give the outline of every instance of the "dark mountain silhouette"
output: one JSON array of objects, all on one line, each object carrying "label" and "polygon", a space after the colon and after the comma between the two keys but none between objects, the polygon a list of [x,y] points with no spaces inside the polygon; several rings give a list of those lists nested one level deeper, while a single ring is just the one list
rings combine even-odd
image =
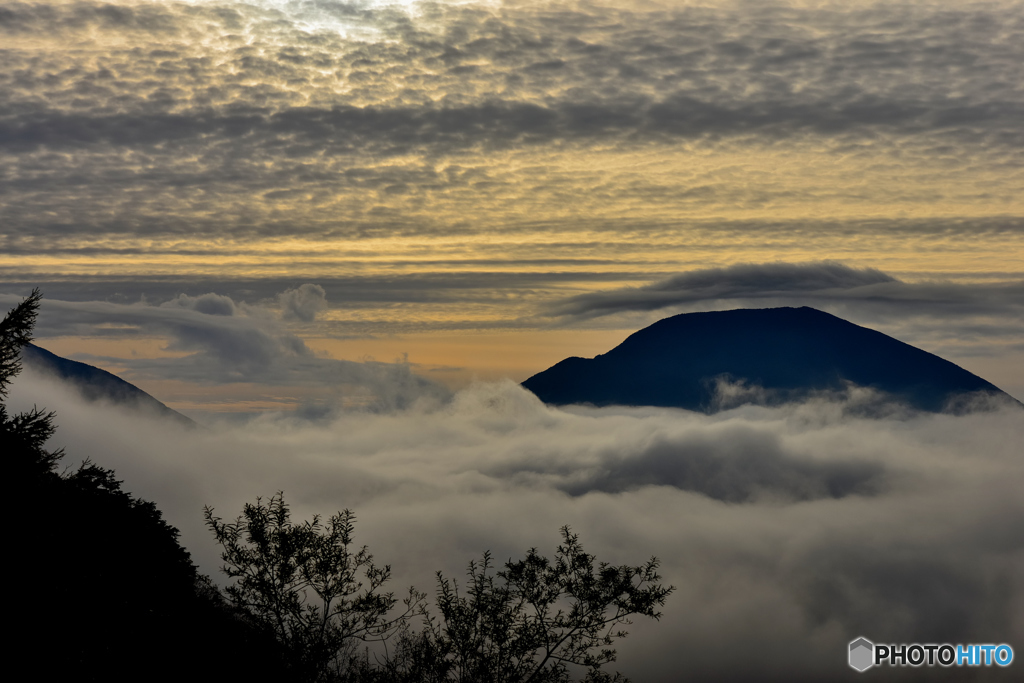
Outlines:
[{"label": "dark mountain silhouette", "polygon": [[198,426],[193,420],[170,408],[141,389],[109,372],[93,366],[61,357],[33,344],[27,344],[21,348],[21,358],[25,366],[45,374],[53,375],[75,387],[80,394],[88,401],[96,401],[105,400],[118,405],[128,407],[175,420],[179,423],[193,427]]},{"label": "dark mountain silhouette", "polygon": [[666,318],[630,336],[619,346],[592,359],[570,357],[526,380],[522,385],[550,404],[639,405],[674,407],[711,412],[723,406],[715,394],[720,380],[762,388],[761,399],[771,404],[801,399],[815,392],[844,390],[849,383],[878,390],[919,410],[940,411],[967,392],[985,392],[1010,398],[995,386],[948,361],[876,331],[859,326],[821,311],[806,307],[799,308],[749,309],[684,314]]}]

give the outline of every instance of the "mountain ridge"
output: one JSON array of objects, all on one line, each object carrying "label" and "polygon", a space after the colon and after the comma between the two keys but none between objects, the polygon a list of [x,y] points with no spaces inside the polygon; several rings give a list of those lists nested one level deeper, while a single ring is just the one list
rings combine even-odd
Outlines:
[{"label": "mountain ridge", "polygon": [[30,343],[21,348],[21,359],[25,365],[35,370],[55,377],[73,386],[85,400],[92,402],[106,400],[114,404],[148,412],[177,422],[190,427],[199,427],[198,423],[184,415],[170,408],[148,393],[114,374],[95,366],[61,357],[41,347]]},{"label": "mountain ridge", "polygon": [[844,391],[849,384],[873,388],[915,408],[938,413],[961,395],[979,392],[1010,397],[989,382],[940,357],[889,336],[816,309],[783,307],[688,313],[666,318],[634,333],[616,347],[591,359],[570,356],[522,383],[545,402],[558,405],[581,403],[597,405],[647,405],[715,412],[714,386],[720,381],[745,382],[765,390],[776,404],[800,399],[822,391]]}]

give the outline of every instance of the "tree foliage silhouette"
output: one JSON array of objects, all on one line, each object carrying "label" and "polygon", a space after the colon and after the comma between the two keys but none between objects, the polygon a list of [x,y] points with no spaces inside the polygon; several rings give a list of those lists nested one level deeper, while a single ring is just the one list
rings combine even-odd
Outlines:
[{"label": "tree foliage silhouette", "polygon": [[330,680],[346,673],[356,641],[385,640],[395,633],[418,607],[423,597],[412,590],[404,602],[404,611],[396,616],[388,616],[398,602],[392,593],[381,590],[390,577],[390,565],[376,566],[366,546],[356,547],[353,540],[355,515],[347,509],[322,522],[320,517],[294,525],[281,491],[264,504],[260,498],[244,507],[242,515],[229,523],[215,517],[211,507],[204,507],[205,521],[222,547],[223,571],[236,582],[227,588],[228,597],[237,606],[248,611],[273,631],[288,653],[292,676],[302,681]]},{"label": "tree foliage silhouette", "polygon": [[628,634],[620,627],[629,623],[632,615],[660,618],[658,610],[674,588],[659,586],[658,562],[654,557],[642,566],[612,566],[606,563],[595,564],[595,557],[583,551],[577,535],[565,526],[553,563],[531,548],[524,560],[506,562],[504,569],[492,575],[491,556],[486,552],[481,562],[470,562],[465,595],[460,595],[457,584],[438,574],[437,604],[442,622],[429,624],[440,654],[451,664],[447,680],[463,682],[485,680],[497,683],[538,683],[570,680],[570,664],[588,668],[588,676],[595,679],[601,666],[615,660],[616,652],[609,645]]},{"label": "tree foliage silhouette", "polygon": [[32,341],[32,332],[38,313],[41,292],[34,288],[29,296],[6,314],[0,323],[0,444],[3,452],[8,454],[7,463],[10,472],[16,476],[42,476],[51,472],[63,455],[62,450],[48,451],[43,446],[55,432],[54,413],[35,407],[30,411],[10,415],[6,406],[6,401],[11,383],[21,370],[20,356],[21,348]]},{"label": "tree foliage silhouette", "polygon": [[[6,541],[13,557],[18,558],[30,583],[11,594],[6,607],[16,627],[3,638],[7,651],[17,655],[24,679],[115,682],[145,679],[192,680],[198,675],[207,679],[281,674],[276,641],[248,622],[245,614],[231,610],[207,578],[199,574],[187,551],[178,544],[178,530],[166,522],[154,504],[125,493],[113,471],[85,461],[77,469],[56,473],[64,450],[47,451],[46,442],[55,433],[54,414],[38,408],[12,415],[6,406],[11,383],[21,370],[20,351],[31,339],[42,295],[36,289],[0,321],[0,450],[22,523],[9,525]],[[242,656],[236,662],[219,655],[226,647]]]},{"label": "tree foliage silhouette", "polygon": [[[224,572],[236,582],[226,590],[232,602],[268,626],[288,651],[292,678],[303,682],[338,680],[366,683],[562,683],[585,671],[585,679],[594,683],[626,680],[600,669],[617,658],[612,643],[628,634],[623,628],[637,615],[656,619],[674,587],[661,585],[656,557],[639,566],[611,566],[584,551],[577,535],[565,526],[553,562],[531,549],[523,560],[509,561],[496,573],[489,551],[481,561],[470,561],[466,586],[437,573],[436,617],[425,604],[423,595],[411,589],[400,615],[388,616],[399,601],[381,589],[390,577],[390,566],[377,567],[367,549],[353,543],[355,516],[347,509],[322,522],[320,516],[298,524],[291,522],[290,510],[279,491],[266,504],[259,498],[230,524],[213,515],[213,508],[205,507],[206,522],[223,549]],[[359,657],[354,646],[361,641],[389,641],[385,651]],[[414,630],[408,618],[415,612],[423,618],[423,629]]]},{"label": "tree foliage silhouette", "polygon": [[499,683],[562,683],[585,671],[585,680],[595,682],[625,681],[619,674],[609,674],[600,668],[616,659],[613,642],[628,635],[623,628],[637,615],[656,619],[674,587],[661,585],[656,557],[639,566],[599,564],[594,556],[584,551],[577,535],[565,526],[553,562],[531,549],[523,560],[509,561],[496,573],[490,552],[470,563],[465,587],[439,573],[436,600],[439,618],[422,609],[424,628],[418,634],[407,629],[400,634],[395,654],[385,662],[386,673],[375,680],[440,683],[473,683],[484,681]]}]

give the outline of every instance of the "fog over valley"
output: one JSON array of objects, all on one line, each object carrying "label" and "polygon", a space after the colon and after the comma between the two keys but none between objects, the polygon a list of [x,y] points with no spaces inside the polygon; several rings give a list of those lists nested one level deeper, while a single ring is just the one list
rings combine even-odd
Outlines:
[{"label": "fog over valley", "polygon": [[[66,447],[68,465],[86,458],[115,469],[128,491],[157,503],[203,572],[218,577],[218,548],[201,520],[204,503],[232,519],[246,502],[283,490],[297,520],[350,508],[357,513],[356,541],[368,544],[378,561],[392,564],[396,593],[409,583],[432,593],[435,571],[462,578],[467,563],[489,549],[499,561],[522,556],[530,546],[551,555],[563,523],[577,531],[587,550],[612,563],[633,563],[657,554],[665,582],[675,585],[660,623],[640,619],[620,643],[617,669],[639,681],[673,681],[685,678],[822,680],[858,676],[844,661],[845,644],[860,634],[879,642],[1020,642],[1024,634],[1024,503],[1019,495],[1024,485],[1024,422],[1018,407],[1008,404],[962,415],[893,412],[889,417],[858,418],[857,405],[873,399],[867,391],[773,408],[748,406],[709,415],[673,409],[548,407],[513,382],[473,384],[444,401],[427,395],[403,409],[349,410],[312,420],[282,413],[262,415],[241,426],[225,422],[194,430],[99,403],[85,403],[65,386],[27,370],[15,381],[9,405],[16,410],[38,405],[57,411],[58,431],[50,445]],[[1008,672],[992,668],[947,673],[1003,680]],[[885,671],[887,676],[928,677],[926,668]]]}]

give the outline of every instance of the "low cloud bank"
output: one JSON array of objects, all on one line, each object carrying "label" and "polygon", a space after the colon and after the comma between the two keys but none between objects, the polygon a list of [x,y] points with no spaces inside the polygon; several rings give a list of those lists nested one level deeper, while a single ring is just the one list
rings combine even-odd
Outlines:
[{"label": "low cloud bank", "polygon": [[[457,393],[448,404],[388,412],[347,411],[319,423],[269,414],[246,425],[191,432],[80,401],[57,384],[26,372],[14,385],[12,408],[38,405],[57,410],[58,432],[52,445],[66,447],[70,464],[85,457],[115,469],[129,491],[157,502],[205,572],[217,577],[217,550],[202,523],[201,505],[211,503],[224,518],[237,515],[245,502],[283,490],[299,519],[348,507],[358,513],[357,541],[368,544],[379,561],[392,564],[396,591],[409,584],[431,591],[435,569],[460,578],[467,562],[489,548],[498,560],[521,556],[530,546],[553,554],[560,524],[570,524],[597,558],[618,564],[659,556],[665,581],[677,586],[660,623],[636,623],[621,647],[617,668],[638,681],[719,680],[840,680],[858,675],[846,666],[845,644],[861,634],[877,642],[1007,642],[1019,649],[1024,638],[1024,502],[1024,463],[1018,453],[1024,430],[1019,410],[864,419],[853,414],[842,401],[825,399],[774,408],[748,406],[711,416],[654,408],[551,409],[513,383],[479,384]],[[942,671],[951,678],[1010,680],[1012,669]],[[886,671],[887,678],[928,678],[926,668]]]},{"label": "low cloud bank", "polygon": [[777,500],[786,502],[843,497],[856,494],[872,495],[884,479],[885,468],[875,462],[840,460],[836,462],[819,462],[786,454],[777,435],[771,431],[743,425],[724,425],[707,431],[670,437],[660,436],[632,452],[606,451],[590,466],[581,468],[575,463],[543,461],[514,462],[484,471],[494,476],[513,477],[526,486],[547,484],[575,496],[596,492],[618,493],[653,486],[667,486],[704,495],[712,499],[733,503]]}]

